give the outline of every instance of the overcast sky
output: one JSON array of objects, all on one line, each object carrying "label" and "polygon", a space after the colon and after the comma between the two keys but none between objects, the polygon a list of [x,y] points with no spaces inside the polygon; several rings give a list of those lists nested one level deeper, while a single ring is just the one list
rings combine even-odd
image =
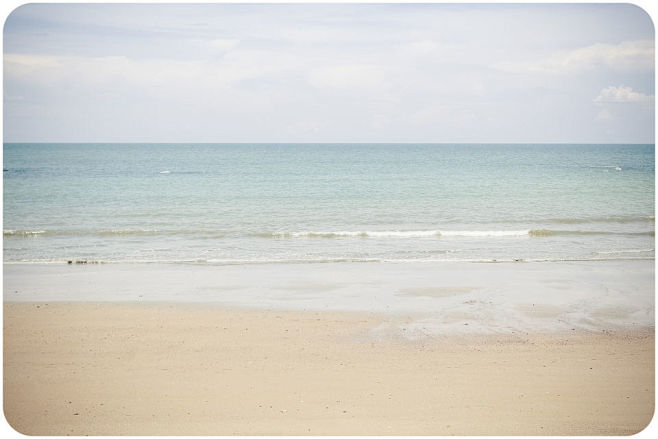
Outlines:
[{"label": "overcast sky", "polygon": [[369,5],[241,5],[29,4],[16,9],[7,19],[4,30],[4,141],[61,142],[557,142],[654,143],[654,30],[650,18],[638,7],[620,4],[506,5],[377,4]]}]

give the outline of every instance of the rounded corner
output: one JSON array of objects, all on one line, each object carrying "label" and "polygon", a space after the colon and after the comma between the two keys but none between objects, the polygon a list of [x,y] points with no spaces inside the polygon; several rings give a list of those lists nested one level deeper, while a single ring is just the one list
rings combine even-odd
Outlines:
[{"label": "rounded corner", "polygon": [[652,430],[655,435],[656,426],[655,423],[655,402],[652,408],[651,414],[647,421],[645,425],[638,430],[629,434],[629,436],[640,437],[646,437],[650,436],[655,437],[651,432]]},{"label": "rounded corner", "polygon": [[643,5],[632,1],[628,1],[624,3],[624,4],[630,7],[634,8],[638,10],[645,15],[649,22],[651,26],[653,33],[654,39],[655,37],[655,23],[651,14]]},{"label": "rounded corner", "polygon": [[37,3],[27,2],[18,5],[9,12],[4,20],[3,25],[3,37],[5,34],[7,24],[11,18],[15,15],[18,10],[23,9],[27,6],[31,6]]},{"label": "rounded corner", "polygon": [[21,435],[19,436],[24,437],[31,436],[27,433],[25,433],[19,430],[16,426],[12,424],[6,410],[6,401],[3,401],[3,408],[2,413],[5,425],[4,433],[8,432],[7,431],[7,427],[11,429],[16,435]]}]

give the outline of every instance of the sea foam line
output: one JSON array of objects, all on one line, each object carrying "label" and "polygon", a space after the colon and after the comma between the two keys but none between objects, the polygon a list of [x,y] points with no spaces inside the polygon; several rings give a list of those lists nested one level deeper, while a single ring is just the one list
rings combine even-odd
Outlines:
[{"label": "sea foam line", "polygon": [[469,237],[473,238],[488,237],[546,237],[562,235],[633,235],[654,236],[654,231],[631,232],[590,231],[570,230],[528,229],[524,230],[455,230],[451,231],[437,230],[395,231],[318,231],[296,232],[278,232],[260,233],[252,234],[252,236],[267,238],[389,238],[420,238],[443,237]]},{"label": "sea foam line", "polygon": [[516,263],[567,262],[627,261],[655,260],[653,256],[610,256],[606,257],[543,258],[448,258],[444,259],[434,258],[362,258],[358,257],[314,258],[306,259],[302,258],[284,259],[197,259],[193,258],[187,259],[122,259],[112,260],[68,259],[40,259],[6,260],[2,263],[9,265],[53,264],[82,265],[119,265],[126,264],[151,265],[155,264],[210,265],[259,265],[282,264],[312,264],[335,263],[399,263],[403,264],[414,263]]},{"label": "sea foam line", "polygon": [[575,224],[598,223],[621,223],[644,222],[655,222],[655,216],[605,216],[603,217],[570,218],[551,218],[544,221],[560,224]]},{"label": "sea foam line", "polygon": [[418,238],[448,236],[470,236],[474,237],[485,236],[527,236],[530,230],[510,231],[450,231],[428,230],[417,230],[415,231],[319,231],[297,232],[276,232],[255,234],[255,236],[270,238],[366,238],[370,237],[375,238],[384,238],[388,237],[399,238]]},{"label": "sea foam line", "polygon": [[7,229],[3,229],[3,236],[34,236],[46,234],[48,232],[45,230],[21,230]]},{"label": "sea foam line", "polygon": [[613,254],[632,253],[646,253],[653,252],[656,250],[652,248],[648,248],[650,249],[622,249],[618,250],[602,251],[594,252],[597,254]]},{"label": "sea foam line", "polygon": [[536,229],[514,230],[425,230],[403,231],[398,230],[380,231],[331,231],[269,232],[249,233],[207,229],[201,230],[179,229],[127,229],[75,230],[23,230],[3,229],[4,237],[11,238],[21,237],[26,238],[56,235],[77,236],[155,236],[187,236],[194,239],[201,239],[234,238],[242,236],[247,236],[265,238],[426,238],[449,237],[481,238],[514,237],[547,237],[563,235],[587,235],[654,236],[655,232],[650,230],[635,232]]}]

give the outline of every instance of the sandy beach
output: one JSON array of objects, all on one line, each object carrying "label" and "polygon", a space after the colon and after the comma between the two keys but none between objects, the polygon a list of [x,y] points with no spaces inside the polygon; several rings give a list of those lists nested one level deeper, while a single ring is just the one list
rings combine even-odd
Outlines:
[{"label": "sandy beach", "polygon": [[366,313],[230,309],[219,305],[148,303],[4,302],[4,413],[12,428],[29,435],[194,435],[198,434],[377,435],[399,434],[410,435],[537,435],[625,435],[640,431],[650,422],[654,407],[654,330],[585,332],[579,330],[549,334],[457,335],[410,340],[373,331],[387,316]]},{"label": "sandy beach", "polygon": [[3,410],[9,435],[211,436],[388,436],[529,436],[652,435],[655,400],[656,245],[655,10],[631,3],[549,4],[335,3],[246,4],[36,3],[8,6],[3,33],[3,115],[2,188]]}]

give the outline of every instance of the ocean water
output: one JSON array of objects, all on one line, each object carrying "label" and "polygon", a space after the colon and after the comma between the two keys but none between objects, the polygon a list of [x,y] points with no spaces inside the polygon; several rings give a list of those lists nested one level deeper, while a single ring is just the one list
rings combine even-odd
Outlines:
[{"label": "ocean water", "polygon": [[441,144],[3,144],[4,173],[3,240],[4,262],[86,262],[235,264],[305,262],[380,261],[534,261],[538,262],[655,259],[654,145]]}]

